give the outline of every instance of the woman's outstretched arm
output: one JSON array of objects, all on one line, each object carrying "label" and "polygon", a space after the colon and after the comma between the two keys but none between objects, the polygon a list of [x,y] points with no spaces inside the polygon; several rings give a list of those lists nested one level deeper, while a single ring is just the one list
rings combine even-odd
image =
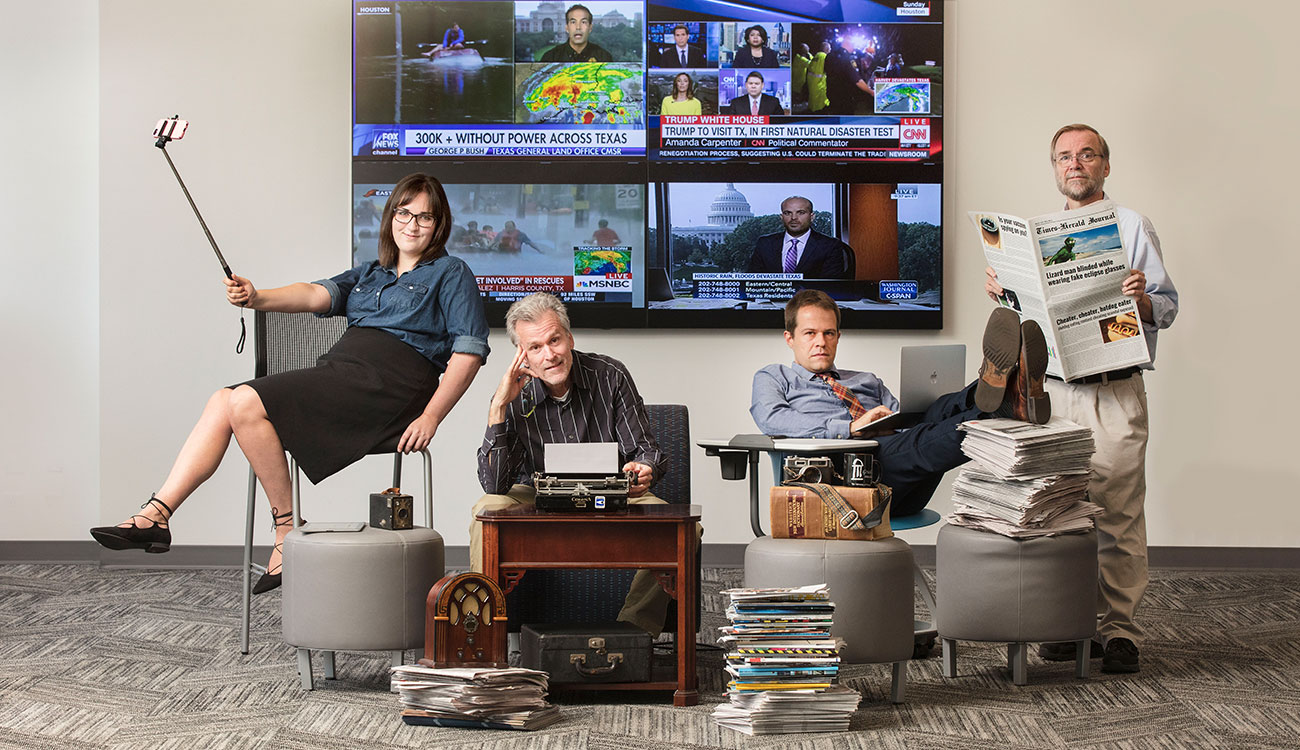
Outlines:
[{"label": "woman's outstretched arm", "polygon": [[329,312],[331,305],[330,293],[320,284],[300,282],[277,288],[259,290],[247,279],[234,274],[233,277],[224,279],[228,300],[232,305],[273,312],[307,312],[320,313]]}]

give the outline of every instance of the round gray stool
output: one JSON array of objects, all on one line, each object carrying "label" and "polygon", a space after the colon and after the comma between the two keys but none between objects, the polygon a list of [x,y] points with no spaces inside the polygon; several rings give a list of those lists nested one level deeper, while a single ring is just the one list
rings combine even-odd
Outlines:
[{"label": "round gray stool", "polygon": [[1077,677],[1087,678],[1089,642],[1095,632],[1098,564],[1096,532],[1021,539],[947,524],[939,530],[936,553],[937,625],[942,643],[944,677],[956,677],[956,640],[1008,643],[1008,660],[1015,685],[1027,683],[1027,642],[1078,641]]},{"label": "round gray stool", "polygon": [[434,530],[426,528],[392,531],[366,527],[358,532],[305,533],[302,529],[291,531],[284,540],[282,627],[284,640],[298,649],[298,668],[303,689],[313,690],[311,650],[325,651],[324,677],[334,678],[334,650],[389,650],[394,667],[403,663],[406,649],[423,648],[425,635],[425,609],[428,592],[444,574],[445,554],[443,537]]},{"label": "round gray stool", "polygon": [[745,555],[745,587],[781,587],[827,583],[835,608],[832,635],[843,638],[846,644],[840,656],[845,663],[893,663],[891,698],[896,704],[904,700],[907,665],[912,656],[914,640],[913,574],[914,560],[910,545],[895,537],[871,541],[792,539],[775,539],[764,535],[748,544]]}]

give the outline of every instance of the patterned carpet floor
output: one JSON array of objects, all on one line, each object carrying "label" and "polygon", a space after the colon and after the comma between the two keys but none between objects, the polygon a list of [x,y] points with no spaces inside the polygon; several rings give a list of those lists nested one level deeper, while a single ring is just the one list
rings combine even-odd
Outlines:
[{"label": "patterned carpet floor", "polygon": [[[844,668],[841,680],[864,695],[848,733],[751,737],[714,725],[708,715],[725,696],[720,652],[700,651],[700,706],[673,709],[664,694],[609,693],[558,699],[566,719],[545,731],[529,733],[406,727],[399,721],[397,697],[387,691],[387,658],[384,654],[340,653],[335,681],[320,680],[310,694],[299,689],[293,650],[280,640],[278,592],[256,599],[251,654],[238,653],[239,573],[226,569],[170,570],[106,569],[85,565],[0,565],[0,749],[173,748],[225,750],[339,748],[498,750],[697,748],[957,748],[1010,750],[1016,748],[1300,748],[1300,571],[1155,571],[1143,611],[1149,634],[1137,676],[1102,675],[1096,660],[1089,680],[1074,679],[1072,663],[1043,663],[1031,651],[1028,686],[1012,685],[1002,645],[962,643],[957,679],[942,678],[938,655],[910,663],[905,705],[888,703],[889,665],[857,665]],[[740,583],[739,570],[706,569],[702,642],[713,642],[725,604],[719,590]]]}]

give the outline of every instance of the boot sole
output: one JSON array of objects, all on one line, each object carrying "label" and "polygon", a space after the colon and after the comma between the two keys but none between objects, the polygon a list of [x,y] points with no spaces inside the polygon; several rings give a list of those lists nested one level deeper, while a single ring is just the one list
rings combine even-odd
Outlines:
[{"label": "boot sole", "polygon": [[1048,360],[1047,346],[1040,327],[1034,320],[1026,320],[1021,326],[1021,357],[1027,370],[1025,374],[1028,387],[1025,399],[1030,423],[1043,424],[1050,420],[1051,414],[1050,397],[1045,393],[1044,383]]},{"label": "boot sole", "polygon": [[982,347],[983,359],[975,392],[975,405],[982,412],[991,413],[997,410],[1002,404],[1011,373],[1019,358],[1021,345],[1021,328],[1018,314],[1007,308],[996,308],[991,314],[985,330]]},{"label": "boot sole", "polygon": [[147,553],[159,554],[168,552],[170,548],[169,543],[154,541],[145,542],[132,540],[105,530],[92,529],[90,533],[95,540],[105,548],[116,551],[139,549],[143,550]]}]

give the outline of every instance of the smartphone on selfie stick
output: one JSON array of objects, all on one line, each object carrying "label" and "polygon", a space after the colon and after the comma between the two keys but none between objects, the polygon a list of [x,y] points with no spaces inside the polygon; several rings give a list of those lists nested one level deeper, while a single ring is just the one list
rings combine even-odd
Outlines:
[{"label": "smartphone on selfie stick", "polygon": [[[166,148],[168,142],[183,138],[189,123],[178,116],[161,119],[157,122],[152,134],[157,139],[154,145],[163,152],[165,158],[202,228],[227,278],[233,279],[233,274],[173,162]],[[236,353],[242,353],[246,336],[246,329],[241,308],[241,335],[236,347]]]}]

